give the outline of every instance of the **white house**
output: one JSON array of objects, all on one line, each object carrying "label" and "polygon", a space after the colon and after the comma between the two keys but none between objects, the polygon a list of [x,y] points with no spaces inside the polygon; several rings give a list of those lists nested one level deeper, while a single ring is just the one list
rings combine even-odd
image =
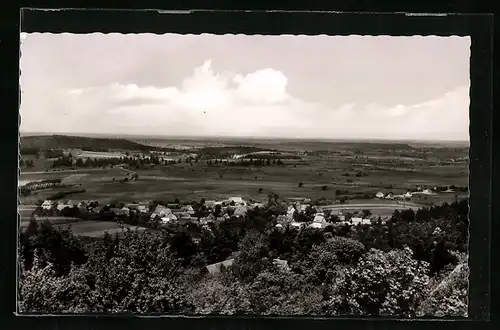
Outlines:
[{"label": "white house", "polygon": [[193,215],[195,212],[194,208],[190,205],[188,205],[184,207],[183,206],[182,211],[191,214],[189,215]]},{"label": "white house", "polygon": [[161,205],[157,205],[157,206],[154,211],[151,215],[151,219],[153,219],[157,216],[159,216],[161,218],[172,213],[171,209],[170,209],[165,206]]},{"label": "white house", "polygon": [[376,198],[384,198],[385,195],[383,194],[385,193],[379,192],[376,194]]},{"label": "white house", "polygon": [[362,218],[354,217],[350,219],[352,220],[351,221],[353,225],[356,225],[361,224],[363,219]]},{"label": "white house", "polygon": [[53,204],[53,202],[49,200],[45,200],[41,205],[42,208],[48,210],[50,210]]},{"label": "white house", "polygon": [[206,267],[208,271],[211,275],[215,275],[219,274],[222,268],[225,267],[230,267],[233,265],[234,259],[230,259],[222,262],[220,262],[206,266]]},{"label": "white house", "polygon": [[320,224],[324,222],[325,220],[324,213],[317,213],[315,216],[314,220],[312,221],[315,223],[320,223]]},{"label": "white house", "polygon": [[232,202],[237,205],[246,204],[242,198],[243,197],[233,197],[229,198],[229,200],[230,204]]},{"label": "white house", "polygon": [[426,189],[422,191],[422,194],[427,195],[433,195],[435,194],[432,190],[428,189]]},{"label": "white house", "polygon": [[177,217],[173,214],[168,214],[161,218],[161,222],[164,224],[169,223],[173,221],[176,221],[177,219]]},{"label": "white house", "polygon": [[308,227],[314,228],[318,228],[318,229],[322,228],[322,223],[318,222],[314,222]]}]

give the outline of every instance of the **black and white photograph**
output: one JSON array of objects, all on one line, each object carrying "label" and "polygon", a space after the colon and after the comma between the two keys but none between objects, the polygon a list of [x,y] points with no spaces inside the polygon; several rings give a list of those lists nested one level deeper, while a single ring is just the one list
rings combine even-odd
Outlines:
[{"label": "black and white photograph", "polygon": [[469,107],[471,38],[462,36],[369,36],[204,34],[20,33],[20,125],[18,196],[18,276],[17,307],[19,313],[55,314],[122,313],[199,316],[214,315],[356,317],[374,316],[413,319],[469,316]]}]

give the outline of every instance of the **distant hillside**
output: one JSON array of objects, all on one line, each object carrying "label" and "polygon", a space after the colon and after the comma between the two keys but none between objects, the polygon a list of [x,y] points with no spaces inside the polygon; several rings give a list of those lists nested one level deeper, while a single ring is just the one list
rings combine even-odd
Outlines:
[{"label": "distant hillside", "polygon": [[146,151],[149,150],[158,150],[163,148],[151,147],[124,139],[100,138],[81,137],[77,136],[55,135],[51,135],[49,136],[25,136],[21,137],[21,153],[24,151],[34,150],[65,149],[82,149],[90,151],[106,151],[111,149],[132,150]]}]

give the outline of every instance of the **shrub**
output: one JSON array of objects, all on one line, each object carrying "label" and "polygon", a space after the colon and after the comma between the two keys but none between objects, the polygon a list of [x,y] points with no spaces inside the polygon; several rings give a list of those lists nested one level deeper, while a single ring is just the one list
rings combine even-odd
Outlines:
[{"label": "shrub", "polygon": [[461,317],[466,317],[468,313],[468,303],[469,269],[468,265],[465,263],[461,263],[440,283],[433,289],[425,300],[421,305],[419,309],[419,316],[432,316],[441,317],[446,316]]},{"label": "shrub", "polygon": [[423,262],[419,264],[413,257],[412,249],[406,248],[402,250],[394,250],[387,253],[373,249],[366,255],[362,257],[356,266],[348,267],[343,278],[339,278],[334,286],[334,292],[328,303],[330,313],[336,314],[343,314],[412,317],[416,315],[417,307],[427,295],[428,271],[428,264]]}]

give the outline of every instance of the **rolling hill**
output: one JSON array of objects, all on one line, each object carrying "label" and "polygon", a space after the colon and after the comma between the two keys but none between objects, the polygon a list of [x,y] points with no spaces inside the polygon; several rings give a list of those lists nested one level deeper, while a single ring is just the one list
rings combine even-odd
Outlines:
[{"label": "rolling hill", "polygon": [[21,153],[25,150],[38,150],[61,149],[82,149],[92,151],[105,151],[114,149],[125,150],[135,150],[139,151],[158,150],[166,150],[165,148],[153,147],[124,139],[119,138],[115,139],[109,138],[96,138],[75,136],[57,135],[51,135],[47,136],[22,136],[20,141],[21,145]]}]

